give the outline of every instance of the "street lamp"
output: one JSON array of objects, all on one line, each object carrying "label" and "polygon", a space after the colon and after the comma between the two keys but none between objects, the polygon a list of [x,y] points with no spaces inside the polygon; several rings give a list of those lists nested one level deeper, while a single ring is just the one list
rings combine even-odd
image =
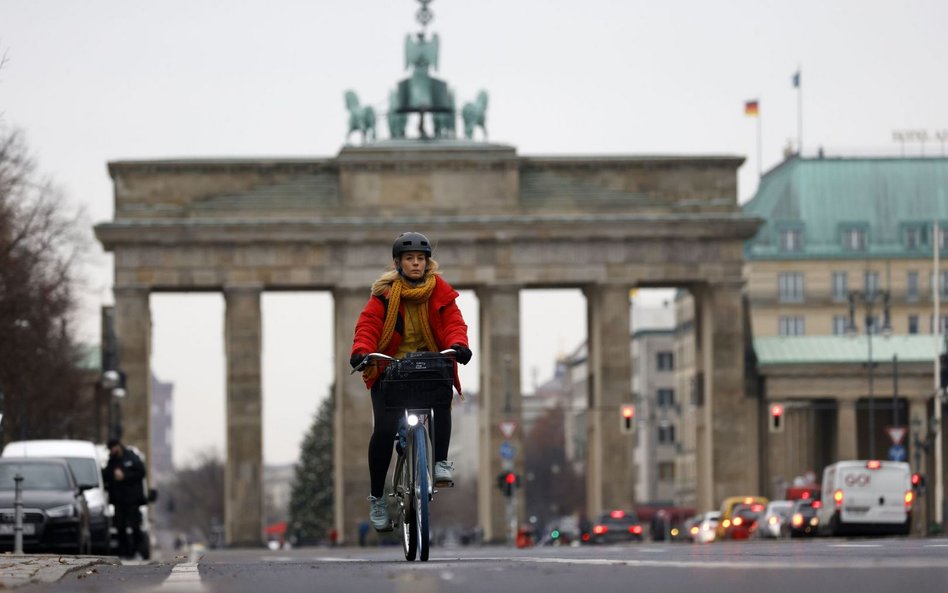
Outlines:
[{"label": "street lamp", "polygon": [[868,370],[869,436],[869,459],[875,459],[875,417],[873,385],[874,369],[872,343],[872,336],[876,331],[876,322],[874,314],[874,307],[881,301],[883,312],[883,322],[880,332],[887,338],[892,332],[890,320],[889,299],[889,291],[852,291],[848,293],[849,307],[849,325],[847,333],[854,338],[859,332],[855,319],[855,313],[857,302],[862,303],[865,308],[864,324],[866,331],[868,347]]},{"label": "street lamp", "polygon": [[120,400],[125,397],[126,392],[122,384],[122,376],[118,371],[110,369],[103,372],[100,381],[100,386],[108,398],[108,426],[109,438],[114,438],[121,439],[122,434]]}]

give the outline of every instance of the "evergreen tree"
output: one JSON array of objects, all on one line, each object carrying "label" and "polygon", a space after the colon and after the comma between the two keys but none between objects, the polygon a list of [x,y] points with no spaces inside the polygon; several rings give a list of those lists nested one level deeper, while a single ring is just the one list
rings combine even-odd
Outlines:
[{"label": "evergreen tree", "polygon": [[302,443],[300,458],[295,468],[295,474],[292,485],[290,505],[290,531],[297,539],[297,544],[318,543],[326,539],[334,524],[334,491],[333,432],[334,400],[331,388],[329,396],[325,398],[315,415],[313,422]]}]

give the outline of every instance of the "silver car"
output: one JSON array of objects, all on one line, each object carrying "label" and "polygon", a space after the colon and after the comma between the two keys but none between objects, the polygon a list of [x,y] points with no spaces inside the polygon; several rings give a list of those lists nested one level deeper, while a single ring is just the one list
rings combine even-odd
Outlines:
[{"label": "silver car", "polygon": [[761,538],[781,538],[788,535],[789,524],[794,501],[784,500],[776,500],[769,503],[761,520],[756,531],[757,536]]}]

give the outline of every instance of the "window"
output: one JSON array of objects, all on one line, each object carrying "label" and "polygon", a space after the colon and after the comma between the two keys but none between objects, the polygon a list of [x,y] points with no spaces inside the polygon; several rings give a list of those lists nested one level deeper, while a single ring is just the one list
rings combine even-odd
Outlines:
[{"label": "window", "polygon": [[[940,317],[941,321],[940,326],[941,326],[940,333],[943,334],[948,333],[948,315],[941,315]],[[930,318],[930,329],[931,333],[935,333],[934,318],[933,314]]]},{"label": "window", "polygon": [[672,352],[657,352],[657,370],[662,371],[670,371],[674,370],[674,356]]},{"label": "window", "polygon": [[907,283],[906,296],[907,300],[913,302],[919,300],[919,276],[917,271],[909,271],[907,274]]},{"label": "window", "polygon": [[924,227],[918,226],[913,226],[904,228],[904,243],[907,250],[914,251],[921,250],[924,246]]},{"label": "window", "polygon": [[779,319],[779,336],[800,336],[805,335],[804,320],[803,316],[781,316]]},{"label": "window", "polygon": [[664,481],[669,481],[674,480],[675,476],[675,466],[674,462],[660,462],[658,465],[658,474],[659,480]]},{"label": "window", "polygon": [[799,229],[786,229],[781,231],[780,240],[780,247],[781,251],[797,252],[802,250],[802,231]]},{"label": "window", "polygon": [[867,296],[875,295],[879,290],[880,286],[879,281],[879,273],[868,271],[864,273],[864,294]]},{"label": "window", "polygon": [[674,389],[657,389],[657,405],[662,408],[666,408],[674,406]]},{"label": "window", "polygon": [[833,315],[833,335],[846,335],[849,325],[849,315]]},{"label": "window", "polygon": [[846,301],[848,298],[848,272],[832,272],[832,299],[835,301]]},{"label": "window", "polygon": [[843,249],[850,251],[864,251],[866,248],[866,230],[861,228],[850,228],[843,231]]},{"label": "window", "polygon": [[914,335],[919,333],[919,320],[918,315],[908,315],[908,334]]},{"label": "window", "polygon": [[660,444],[675,444],[675,429],[674,425],[668,424],[661,424],[658,429],[658,440]]},{"label": "window", "polygon": [[778,298],[779,302],[802,302],[804,299],[805,286],[804,288],[804,273],[793,272],[791,273],[780,273],[778,276]]}]

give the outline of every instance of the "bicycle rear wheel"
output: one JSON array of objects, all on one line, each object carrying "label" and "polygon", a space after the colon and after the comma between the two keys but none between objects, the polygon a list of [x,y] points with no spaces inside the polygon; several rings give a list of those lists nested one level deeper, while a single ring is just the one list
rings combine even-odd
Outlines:
[{"label": "bicycle rear wheel", "polygon": [[429,509],[430,477],[428,463],[428,444],[426,432],[423,427],[419,426],[414,431],[415,440],[413,448],[415,452],[414,463],[415,486],[413,495],[416,512],[417,541],[420,560],[427,561],[429,557]]},{"label": "bicycle rear wheel", "polygon": [[407,451],[398,457],[396,468],[397,481],[395,485],[396,495],[401,492],[399,499],[400,513],[398,520],[401,525],[403,549],[406,560],[415,561],[417,550],[417,542],[416,513],[414,507],[414,489],[411,480],[411,468],[405,457],[411,453]]}]

